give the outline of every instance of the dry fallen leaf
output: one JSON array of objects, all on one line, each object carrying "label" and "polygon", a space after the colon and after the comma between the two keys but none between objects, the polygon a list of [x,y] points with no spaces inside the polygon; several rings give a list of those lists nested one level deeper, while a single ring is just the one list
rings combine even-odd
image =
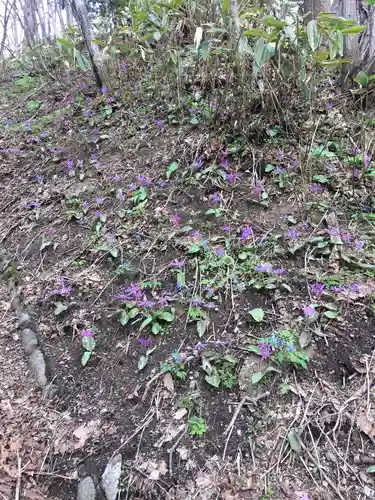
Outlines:
[{"label": "dry fallen leaf", "polygon": [[365,411],[363,411],[358,415],[356,423],[360,430],[369,436],[375,436],[375,416],[374,411],[372,411],[368,413]]},{"label": "dry fallen leaf", "polygon": [[173,418],[176,420],[179,420],[184,417],[187,413],[187,409],[185,408],[180,408],[175,414]]},{"label": "dry fallen leaf", "polygon": [[176,450],[179,455],[182,461],[183,460],[188,460],[188,459],[190,455],[190,449],[186,447],[178,447]]},{"label": "dry fallen leaf", "polygon": [[173,379],[171,373],[167,372],[164,376],[164,385],[168,390],[169,392],[173,393],[174,391],[174,384]]}]

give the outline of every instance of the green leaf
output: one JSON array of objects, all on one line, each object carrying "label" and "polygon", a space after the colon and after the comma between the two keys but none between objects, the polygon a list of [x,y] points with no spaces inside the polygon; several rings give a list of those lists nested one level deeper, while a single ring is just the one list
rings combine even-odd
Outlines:
[{"label": "green leaf", "polygon": [[166,176],[169,181],[170,177],[174,171],[175,172],[178,168],[178,164],[177,162],[173,162],[168,168],[167,171]]},{"label": "green leaf", "polygon": [[263,321],[264,317],[264,310],[261,308],[256,308],[252,310],[249,313],[256,322],[260,322]]},{"label": "green leaf", "polygon": [[88,351],[92,352],[95,348],[95,343],[96,345],[94,338],[89,336],[84,336],[86,337],[82,337],[82,345],[86,351]]},{"label": "green leaf", "polygon": [[117,248],[110,248],[109,251],[110,255],[114,258],[117,258],[118,254],[118,252]]},{"label": "green leaf", "polygon": [[261,21],[266,25],[274,27],[280,30],[284,29],[284,28],[286,25],[286,23],[279,20],[271,16],[267,16]]},{"label": "green leaf", "polygon": [[119,321],[122,326],[125,326],[129,321],[130,318],[127,312],[128,311],[122,310],[119,317]]},{"label": "green leaf", "polygon": [[222,260],[223,264],[224,264],[229,267],[229,266],[233,266],[234,264],[234,260],[231,256],[227,255],[225,256],[224,256]]},{"label": "green leaf", "polygon": [[139,309],[135,307],[131,309],[130,309],[127,314],[128,314],[128,315],[130,319],[134,319],[138,314],[139,313]]},{"label": "green leaf", "polygon": [[142,371],[146,366],[148,362],[148,356],[142,355],[141,355],[138,361],[138,371]]},{"label": "green leaf", "polygon": [[265,376],[266,372],[262,371],[261,372],[257,372],[252,375],[251,379],[251,383],[254,385],[255,385],[261,381],[264,376]]},{"label": "green leaf", "polygon": [[269,34],[265,31],[261,29],[257,28],[251,28],[243,32],[245,36],[254,37],[262,37],[268,39],[269,39]]},{"label": "green leaf", "polygon": [[354,26],[341,29],[340,30],[341,33],[344,34],[357,34],[361,33],[365,30],[367,26],[365,25],[357,25],[359,26]]},{"label": "green leaf", "polygon": [[152,316],[148,315],[150,316],[147,316],[141,324],[139,330],[139,331],[143,330],[146,326],[150,324],[153,320]]},{"label": "green leaf", "polygon": [[339,312],[337,311],[326,311],[322,314],[326,317],[330,319],[334,319],[338,317],[339,316]]},{"label": "green leaf", "polygon": [[157,335],[163,331],[161,324],[155,321],[152,325],[152,333],[156,335]]},{"label": "green leaf", "polygon": [[82,367],[86,366],[91,357],[92,353],[91,351],[85,351],[82,356],[81,359],[81,363]]},{"label": "green leaf", "polygon": [[329,179],[326,177],[322,175],[314,175],[313,178],[313,180],[319,183],[324,184],[329,182]]},{"label": "green leaf", "polygon": [[290,447],[290,448],[298,454],[300,453],[302,449],[302,445],[300,437],[299,437],[295,431],[296,430],[292,428],[288,433],[288,439]]},{"label": "green leaf", "polygon": [[67,39],[58,37],[56,40],[61,45],[72,50],[74,49],[74,45],[68,40]]},{"label": "green leaf", "polygon": [[252,345],[248,345],[247,348],[249,351],[253,352],[258,355],[260,355],[261,351],[259,347],[257,346]]},{"label": "green leaf", "polygon": [[205,61],[207,60],[209,55],[210,45],[208,41],[203,41],[200,45],[198,51],[201,55],[202,59]]},{"label": "green leaf", "polygon": [[368,85],[370,81],[369,76],[366,72],[362,71],[361,70],[353,80],[359,83],[363,86],[367,86]]},{"label": "green leaf", "polygon": [[[368,467],[367,470],[368,473],[375,473],[375,465],[372,465]],[[374,0],[374,4],[375,4],[375,0]]]},{"label": "green leaf", "polygon": [[311,49],[315,52],[319,46],[319,40],[318,25],[317,20],[311,20],[307,25],[306,30],[308,39]]},{"label": "green leaf", "polygon": [[225,14],[229,13],[230,9],[230,0],[223,0],[222,5],[222,9],[224,14]]},{"label": "green leaf", "polygon": [[212,375],[205,375],[205,379],[207,383],[216,388],[219,388],[221,380],[219,375],[216,369],[215,368],[211,374]]},{"label": "green leaf", "polygon": [[172,322],[174,319],[174,314],[171,312],[167,311],[163,311],[159,313],[158,314],[158,318],[159,318],[167,322]]},{"label": "green leaf", "polygon": [[201,320],[197,321],[197,331],[199,338],[202,338],[208,327],[210,322],[208,319],[199,319]]},{"label": "green leaf", "polygon": [[55,305],[54,315],[58,316],[59,315],[68,310],[68,306],[65,305],[61,302],[57,302]]},{"label": "green leaf", "polygon": [[198,244],[194,244],[190,246],[188,250],[188,254],[194,254],[198,253],[201,249],[201,246]]}]

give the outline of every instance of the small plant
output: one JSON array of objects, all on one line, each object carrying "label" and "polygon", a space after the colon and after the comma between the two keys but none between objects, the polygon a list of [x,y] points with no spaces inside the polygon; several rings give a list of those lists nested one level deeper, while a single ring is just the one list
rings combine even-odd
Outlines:
[{"label": "small plant", "polygon": [[193,415],[189,417],[188,422],[188,431],[191,436],[202,436],[207,432],[208,428],[205,420],[201,417],[196,415]]},{"label": "small plant", "polygon": [[205,381],[210,385],[218,389],[220,388],[229,389],[233,388],[237,382],[236,371],[237,363],[237,359],[230,355],[224,355],[211,351],[206,351],[202,357],[202,367],[205,373]]},{"label": "small plant", "polygon": [[207,313],[199,304],[202,304],[202,301],[195,299],[196,307],[190,307],[187,314],[189,323],[196,322],[198,337],[202,338],[208,327],[210,323],[209,315]]},{"label": "small plant", "polygon": [[186,409],[191,410],[193,409],[200,397],[201,396],[199,392],[193,392],[183,396],[182,396],[179,402],[179,406]]},{"label": "small plant", "polygon": [[146,316],[142,322],[139,329],[140,331],[147,326],[151,324],[151,329],[152,333],[156,335],[164,332],[167,325],[174,321],[174,310],[170,308],[168,309],[162,309],[154,311],[148,311],[147,313],[143,313],[144,316]]},{"label": "small plant", "polygon": [[84,349],[84,352],[81,358],[81,364],[83,367],[87,364],[91,357],[95,348],[96,343],[93,337],[94,333],[92,330],[83,330],[81,336],[82,334],[82,345]]},{"label": "small plant", "polygon": [[193,358],[185,355],[177,352],[172,354],[172,359],[163,364],[161,368],[161,372],[164,373],[169,372],[178,379],[184,379],[187,373],[185,369],[185,364]]}]

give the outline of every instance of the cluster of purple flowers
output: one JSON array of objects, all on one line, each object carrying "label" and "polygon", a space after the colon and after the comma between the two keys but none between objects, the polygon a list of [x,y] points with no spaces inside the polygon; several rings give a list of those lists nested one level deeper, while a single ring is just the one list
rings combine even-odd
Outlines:
[{"label": "cluster of purple flowers", "polygon": [[254,237],[254,233],[252,227],[250,226],[245,226],[242,230],[241,236],[241,240],[244,241],[246,241]]},{"label": "cluster of purple flowers", "polygon": [[123,302],[135,302],[136,306],[140,308],[150,309],[167,307],[172,299],[171,297],[165,294],[151,300],[148,299],[145,292],[140,283],[132,283],[122,289],[124,290],[115,297]]},{"label": "cluster of purple flowers", "polygon": [[83,329],[81,333],[82,337],[93,337],[94,333],[93,331],[88,329]]},{"label": "cluster of purple flowers", "polygon": [[153,342],[152,339],[141,336],[137,340],[143,349],[144,348],[148,348],[152,347]]},{"label": "cluster of purple flowers", "polygon": [[282,267],[278,268],[274,268],[271,264],[266,264],[260,263],[256,266],[255,270],[259,272],[266,272],[269,274],[273,274],[277,276],[280,276],[286,273],[286,269]]},{"label": "cluster of purple flowers", "polygon": [[294,228],[290,228],[285,234],[284,236],[286,239],[294,241],[299,239],[300,235],[298,231]]},{"label": "cluster of purple flowers", "polygon": [[56,295],[65,296],[70,295],[72,291],[72,287],[71,286],[66,284],[66,278],[60,277],[59,276],[57,280],[60,286],[61,287],[57,289],[52,292],[52,295]]}]

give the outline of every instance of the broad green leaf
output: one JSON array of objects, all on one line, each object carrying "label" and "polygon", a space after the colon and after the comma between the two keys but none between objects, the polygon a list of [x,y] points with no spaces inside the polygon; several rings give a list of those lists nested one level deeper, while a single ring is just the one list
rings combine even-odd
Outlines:
[{"label": "broad green leaf", "polygon": [[61,45],[72,50],[74,49],[74,45],[68,40],[67,39],[58,37],[56,40]]},{"label": "broad green leaf", "polygon": [[357,34],[361,33],[365,30],[367,26],[365,25],[357,25],[359,26],[354,26],[346,28],[341,29],[340,32],[343,34]]},{"label": "broad green leaf", "polygon": [[200,45],[198,51],[200,54],[203,60],[205,61],[207,60],[209,55],[210,45],[208,41],[203,41]]},{"label": "broad green leaf", "polygon": [[222,1],[222,5],[223,13],[225,14],[229,13],[230,9],[230,0],[224,0]]},{"label": "broad green leaf", "polygon": [[152,333],[156,335],[157,335],[163,331],[163,329],[159,322],[153,322],[152,327]]},{"label": "broad green leaf", "polygon": [[312,51],[316,51],[319,46],[319,40],[318,25],[316,20],[310,20],[306,28],[308,40]]},{"label": "broad green leaf", "polygon": [[[375,473],[375,465],[372,465],[368,467],[367,470],[368,473]],[[375,4],[375,0],[374,0],[374,4]]]},{"label": "broad green leaf", "polygon": [[167,311],[163,311],[159,313],[158,314],[158,318],[159,318],[167,322],[172,322],[174,319],[174,314],[171,312]]},{"label": "broad green leaf", "polygon": [[138,371],[139,371],[143,370],[146,366],[148,362],[148,357],[144,355],[141,355],[138,361]]},{"label": "broad green leaf", "polygon": [[190,254],[194,254],[198,253],[201,249],[201,246],[198,244],[194,244],[189,247],[188,252]]},{"label": "broad green leaf", "polygon": [[178,164],[177,162],[173,162],[168,168],[167,171],[166,176],[168,180],[169,180],[173,172],[175,172],[178,168]]},{"label": "broad green leaf", "polygon": [[253,352],[258,355],[260,355],[261,351],[259,347],[257,346],[252,345],[248,345],[247,348],[249,351]]},{"label": "broad green leaf", "polygon": [[153,321],[153,320],[152,316],[147,316],[141,324],[139,330],[140,331],[142,330]]},{"label": "broad green leaf", "polygon": [[118,252],[117,248],[110,248],[109,251],[110,255],[114,258],[117,258],[118,254]]},{"label": "broad green leaf", "polygon": [[290,447],[290,448],[298,454],[300,453],[302,449],[302,445],[301,440],[297,433],[296,433],[295,429],[292,428],[288,433],[288,439]]},{"label": "broad green leaf", "polygon": [[249,313],[256,322],[260,322],[263,321],[264,317],[264,310],[261,308],[256,308],[252,310]]},{"label": "broad green leaf", "polygon": [[262,37],[267,39],[269,38],[269,34],[265,31],[261,29],[257,28],[251,28],[243,32],[245,36],[254,37]]},{"label": "broad green leaf", "polygon": [[338,317],[339,316],[339,312],[335,311],[326,311],[322,314],[326,317],[330,319],[334,319]]},{"label": "broad green leaf", "polygon": [[262,371],[261,372],[257,372],[252,375],[251,379],[251,383],[254,385],[255,385],[261,381],[264,376],[265,376],[266,372]]},{"label": "broad green leaf", "polygon": [[359,83],[363,86],[367,86],[369,84],[370,78],[369,80],[369,75],[365,72],[364,71],[360,71],[354,79],[354,81],[358,82]]},{"label": "broad green leaf", "polygon": [[119,317],[119,321],[121,325],[125,326],[129,321],[130,318],[127,312],[128,311],[122,310]]},{"label": "broad green leaf", "polygon": [[90,351],[85,351],[82,356],[81,359],[81,363],[82,367],[86,366],[91,357],[92,352]]},{"label": "broad green leaf", "polygon": [[214,369],[211,374],[212,375],[205,375],[205,379],[207,383],[216,388],[219,388],[221,380],[219,375],[216,369]]},{"label": "broad green leaf", "polygon": [[275,18],[271,16],[267,16],[261,21],[266,25],[274,27],[280,30],[284,29],[284,28],[286,25],[286,23]]},{"label": "broad green leaf", "polygon": [[130,319],[134,319],[138,314],[139,313],[139,309],[135,307],[131,309],[127,312],[127,313]]},{"label": "broad green leaf", "polygon": [[82,344],[85,350],[88,351],[92,352],[95,348],[95,342],[94,338],[89,336],[84,336],[86,337],[82,337]]},{"label": "broad green leaf", "polygon": [[329,179],[326,177],[322,175],[314,175],[313,178],[314,181],[319,183],[324,184],[329,182]]}]

